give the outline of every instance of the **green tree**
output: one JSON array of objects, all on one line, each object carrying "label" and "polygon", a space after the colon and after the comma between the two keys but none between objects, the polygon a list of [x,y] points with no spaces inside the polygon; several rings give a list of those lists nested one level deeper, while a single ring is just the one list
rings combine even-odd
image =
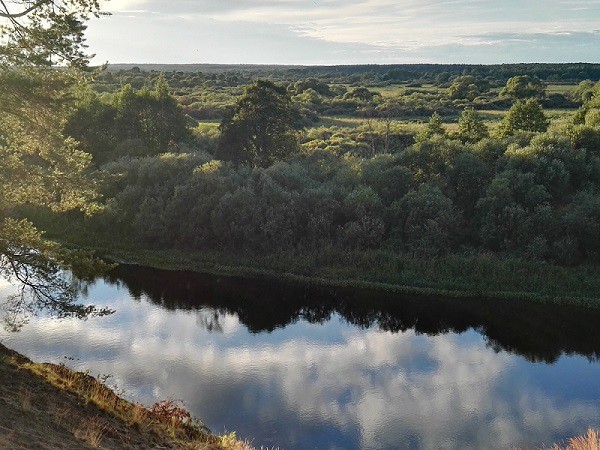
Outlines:
[{"label": "green tree", "polygon": [[483,245],[488,248],[495,251],[508,251],[522,253],[536,240],[540,243],[549,238],[554,227],[554,212],[552,208],[553,199],[552,194],[540,181],[540,176],[528,167],[522,167],[509,163],[507,168],[496,175],[487,187],[483,196],[477,203],[477,221],[479,225],[479,236]]},{"label": "green tree", "polygon": [[489,137],[489,130],[477,112],[472,108],[466,108],[461,114],[458,123],[458,137],[464,142],[468,142],[475,143],[485,138]]},{"label": "green tree", "polygon": [[[4,214],[22,204],[44,205],[56,210],[85,207],[94,195],[92,187],[85,179],[84,174],[90,160],[90,156],[76,149],[76,143],[62,134],[61,124],[71,106],[69,91],[75,83],[81,81],[81,74],[75,71],[88,63],[84,42],[85,20],[91,15],[100,15],[97,1],[73,0],[50,0],[46,1],[16,0],[10,2],[0,2],[0,17],[5,19],[0,31],[2,38],[0,46],[0,159],[0,213]],[[52,65],[58,63],[66,65],[65,70],[52,70]]]},{"label": "green tree", "polygon": [[[13,219],[15,210],[25,205],[44,207],[56,211],[79,210],[91,211],[96,197],[95,184],[86,176],[91,162],[91,156],[79,150],[76,142],[62,134],[62,125],[71,106],[70,90],[83,79],[80,71],[89,63],[84,40],[85,22],[91,15],[100,15],[98,2],[94,0],[16,0],[9,2],[0,2],[0,17],[5,19],[0,30],[0,155],[0,272],[4,275],[21,281],[37,306],[52,309],[61,305],[66,308],[63,312],[83,312],[73,304],[74,297],[63,291],[66,296],[57,296],[54,287],[65,287],[56,281],[58,267],[76,267],[73,261],[84,262],[79,258],[72,259],[73,253],[45,240],[42,234],[29,221]],[[61,70],[51,68],[56,63],[65,67]]]},{"label": "green tree", "polygon": [[411,191],[402,198],[391,205],[392,225],[391,238],[400,242],[409,250],[418,256],[431,256],[448,251],[458,228],[459,217],[450,199],[444,196],[438,187],[428,183],[424,183],[416,190]]},{"label": "green tree", "polygon": [[136,91],[128,84],[115,94],[112,104],[105,102],[92,92],[85,93],[66,123],[65,132],[80,142],[84,148],[92,154],[96,163],[101,164],[121,156],[145,156],[167,152],[175,144],[186,140],[190,137],[186,115],[175,99],[169,92],[167,83],[162,73],[156,81],[152,91],[146,88]]},{"label": "green tree", "polygon": [[472,76],[468,75],[466,76],[460,76],[456,78],[448,89],[448,94],[450,98],[454,100],[459,99],[464,99],[472,101],[478,96],[482,94],[487,88],[486,84]]},{"label": "green tree", "polygon": [[59,64],[81,69],[88,68],[89,56],[86,52],[85,38],[84,33],[87,28],[85,22],[92,16],[98,17],[101,13],[98,0],[13,0],[0,3],[0,18],[5,19],[0,29],[1,40],[0,51],[0,64],[3,68],[19,66],[34,67],[49,67]]},{"label": "green tree", "polygon": [[378,94],[373,92],[368,89],[369,88],[363,87],[356,87],[351,91],[347,92],[344,96],[344,98],[349,100],[353,99],[358,100],[365,102],[369,102],[373,100],[374,96]]},{"label": "green tree", "polygon": [[145,88],[135,92],[130,85],[125,85],[116,96],[114,104],[117,110],[114,127],[116,134],[117,142],[134,139],[139,139],[149,148],[148,154],[154,154],[168,151],[169,146],[178,141],[186,140],[188,133],[185,114],[176,101],[168,92],[168,86],[162,74],[157,80],[153,90]]},{"label": "green tree", "polygon": [[534,98],[540,100],[545,97],[545,91],[546,87],[544,83],[536,77],[532,77],[528,75],[523,75],[510,78],[507,82],[505,87],[500,92],[500,97],[507,97],[515,99],[522,99]]},{"label": "green tree", "polygon": [[532,132],[545,132],[548,128],[549,122],[539,102],[534,99],[529,99],[525,101],[517,101],[509,110],[500,124],[499,129],[500,136],[506,136],[514,134],[517,130]]},{"label": "green tree", "polygon": [[573,201],[567,208],[562,218],[563,225],[562,230],[565,235],[574,237],[577,241],[580,252],[590,259],[600,261],[600,197],[597,191],[588,190],[579,192],[574,196]]},{"label": "green tree", "polygon": [[361,174],[362,182],[373,189],[384,202],[389,203],[402,197],[413,187],[413,179],[412,174],[409,168],[399,165],[397,158],[390,155],[380,155],[373,158],[364,160],[361,167]]},{"label": "green tree", "polygon": [[102,101],[98,95],[90,90],[83,93],[78,101],[76,106],[66,122],[64,131],[66,135],[71,136],[79,142],[81,147],[91,154],[97,163],[103,163],[118,144],[118,137],[116,131],[115,123],[117,114],[117,108],[113,105]]},{"label": "green tree", "polygon": [[467,219],[471,218],[477,201],[480,197],[483,191],[489,182],[490,172],[484,163],[473,153],[468,151],[460,153],[453,158],[447,173],[448,184],[453,194],[453,201],[454,205],[458,210],[462,211]]},{"label": "green tree", "polygon": [[576,125],[586,125],[596,127],[600,124],[600,81],[594,85],[590,86],[583,97],[585,101],[581,108],[578,111],[573,118],[573,123]]},{"label": "green tree", "polygon": [[288,89],[294,91],[298,96],[306,91],[312,90],[318,93],[319,95],[327,97],[331,97],[335,95],[331,90],[330,86],[326,83],[322,82],[315,78],[306,78],[298,81],[288,87]]},{"label": "green tree", "polygon": [[162,72],[155,82],[154,89],[150,91],[142,91],[142,94],[138,93],[138,96],[143,103],[141,108],[143,112],[140,118],[142,131],[140,138],[144,139],[150,148],[155,149],[160,152],[166,151],[169,146],[188,138],[187,122],[185,114],[178,104],[176,99],[169,93],[169,86]]},{"label": "green tree", "polygon": [[216,158],[233,162],[237,164],[248,163],[257,166],[268,166],[278,159],[282,159],[298,151],[299,147],[296,132],[301,128],[299,113],[293,108],[290,97],[285,89],[269,81],[259,80],[247,87],[244,94],[237,102],[232,114],[224,118],[220,125],[221,135],[218,148],[215,154]]},{"label": "green tree", "polygon": [[590,100],[594,95],[594,91],[596,87],[595,83],[588,79],[580,82],[575,90],[572,94],[572,98],[577,101],[586,102]]},{"label": "green tree", "polygon": [[445,137],[446,133],[441,116],[435,111],[431,116],[429,122],[425,126],[414,139],[418,142],[423,141],[431,138],[434,136],[438,136]]}]

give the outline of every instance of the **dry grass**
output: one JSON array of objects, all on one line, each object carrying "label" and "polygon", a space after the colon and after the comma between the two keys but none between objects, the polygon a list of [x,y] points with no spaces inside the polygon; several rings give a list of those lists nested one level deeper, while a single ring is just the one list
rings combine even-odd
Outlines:
[{"label": "dry grass", "polygon": [[19,393],[19,397],[21,405],[22,410],[25,411],[32,411],[32,407],[33,393],[27,388],[22,388]]},{"label": "dry grass", "polygon": [[129,425],[141,425],[148,421],[149,414],[149,410],[143,406],[139,404],[135,404],[131,411]]},{"label": "dry grass", "polygon": [[71,413],[69,408],[64,406],[62,407],[56,407],[53,412],[53,415],[54,419],[58,425],[62,425],[68,422],[67,420],[70,414]]},{"label": "dry grass", "polygon": [[550,450],[600,450],[600,432],[593,429],[589,429],[586,434],[587,435],[567,439],[567,445],[563,446],[556,444]]},{"label": "dry grass", "polygon": [[[248,441],[241,441],[237,439],[235,432],[225,434],[220,437],[221,441],[220,444],[224,447],[228,449],[235,450],[252,450],[254,449]],[[261,446],[261,450],[264,448]]]},{"label": "dry grass", "polygon": [[93,378],[86,373],[72,371],[63,365],[33,363],[24,357],[0,344],[0,403],[0,448],[45,449],[55,448],[76,449],[102,446],[108,449],[175,448],[194,450],[249,450],[253,448],[250,443],[240,441],[232,434],[217,436],[210,433],[200,420],[194,418],[186,411],[182,402],[170,400],[160,402],[149,408],[125,400],[103,383],[108,377]]},{"label": "dry grass", "polygon": [[[91,403],[130,426],[134,425],[141,430],[165,437],[168,436],[178,447],[194,449],[219,449],[248,450],[252,448],[250,444],[237,440],[234,434],[221,437],[212,435],[200,420],[193,418],[185,409],[182,401],[167,400],[157,403],[150,408],[129,402],[121,398],[101,381],[85,373],[75,372],[63,365],[29,363],[24,365],[28,369],[61,389],[76,393],[87,403]],[[75,430],[74,435],[93,446],[98,446],[105,434],[109,431],[106,424],[101,421],[98,417],[94,417]]]},{"label": "dry grass", "polygon": [[[566,443],[555,444],[548,450],[600,450],[600,431],[589,428],[585,435],[567,439]],[[510,450],[522,450],[524,449],[514,448]],[[548,449],[548,447],[544,446],[541,449]]]},{"label": "dry grass", "polygon": [[84,441],[93,447],[98,448],[107,432],[108,426],[100,417],[92,417],[85,421],[73,432],[76,438]]}]

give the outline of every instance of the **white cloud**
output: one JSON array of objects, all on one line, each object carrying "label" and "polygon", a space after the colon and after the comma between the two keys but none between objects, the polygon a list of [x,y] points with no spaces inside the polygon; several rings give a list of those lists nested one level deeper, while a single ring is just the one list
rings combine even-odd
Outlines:
[{"label": "white cloud", "polygon": [[[580,1],[550,0],[543,2],[531,0],[507,0],[500,3],[490,0],[240,0],[219,1],[207,0],[114,0],[105,4],[116,15],[91,24],[90,36],[91,48],[99,54],[97,61],[193,63],[197,62],[311,64],[412,62],[508,62],[505,55],[515,54],[514,47],[507,53],[502,48],[507,42],[494,42],[485,35],[536,34],[563,33],[565,43],[569,33],[581,34],[592,32],[597,26],[600,13],[596,1]],[[553,53],[545,46],[552,60],[572,61],[570,49],[574,49],[588,61],[597,60],[595,49],[584,40],[578,41],[571,40]],[[471,51],[458,51],[467,60],[459,60],[450,53],[437,54],[430,50],[445,46],[467,46]],[[538,52],[530,50],[524,42],[516,51],[522,61],[543,61]],[[487,46],[479,50],[475,46]]]}]

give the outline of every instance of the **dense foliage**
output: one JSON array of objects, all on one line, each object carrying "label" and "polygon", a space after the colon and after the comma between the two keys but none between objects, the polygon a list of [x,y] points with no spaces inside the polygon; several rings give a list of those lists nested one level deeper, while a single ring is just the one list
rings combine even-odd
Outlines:
[{"label": "dense foliage", "polygon": [[[584,82],[588,78],[598,79],[596,65],[565,64],[561,65],[516,65],[494,66],[439,65],[312,67],[304,68],[280,66],[226,66],[204,65],[178,66],[148,66],[164,70],[164,75],[175,96],[188,115],[196,120],[223,119],[232,115],[238,98],[245,88],[261,78],[266,78],[282,86],[286,86],[294,104],[309,125],[323,116],[426,118],[436,111],[443,116],[458,116],[466,106],[479,110],[503,110],[509,107],[513,100],[533,97],[541,101],[544,107],[561,108],[578,108],[584,101],[579,92],[572,93],[561,89],[567,83]],[[103,73],[93,85],[98,93],[114,93],[129,83],[135,89],[151,87],[163,72],[154,70],[143,70],[136,66],[128,69],[118,66]]]},{"label": "dense foliage", "polygon": [[78,141],[81,147],[91,154],[98,164],[123,156],[146,156],[161,153],[181,142],[186,141],[189,137],[186,117],[182,109],[168,91],[168,85],[163,77],[158,77],[155,82],[153,89],[143,88],[135,92],[131,85],[126,85],[113,95],[103,99],[91,91],[84,94],[65,125],[65,133]]},{"label": "dense foliage", "polygon": [[253,165],[268,166],[274,161],[285,157],[297,151],[297,142],[295,132],[299,127],[300,118],[298,113],[292,106],[291,100],[285,89],[269,81],[260,80],[245,89],[244,94],[237,102],[232,115],[224,118],[220,126],[221,133],[218,147],[215,156],[220,159],[237,163],[249,163]]},{"label": "dense foliage", "polygon": [[[417,257],[430,257],[451,252],[466,253],[485,251],[570,264],[583,261],[597,261],[600,256],[600,146],[581,146],[577,138],[582,133],[532,132],[518,131],[504,138],[487,138],[483,129],[463,126],[457,135],[446,132],[434,117],[430,127],[444,132],[424,134],[411,146],[392,149],[391,153],[365,157],[312,147],[309,142],[303,144],[301,154],[280,159],[269,166],[234,165],[214,159],[211,154],[201,151],[117,159],[102,167],[115,177],[104,189],[111,208],[89,225],[100,234],[105,230],[124,236],[132,236],[144,245],[202,250],[210,249],[267,254],[284,251],[317,252],[325,248],[348,250],[377,249],[393,253],[409,253]],[[479,123],[472,111],[466,111],[464,122]],[[589,126],[586,131],[597,136],[600,130]]]},{"label": "dense foliage", "polygon": [[[101,188],[105,203],[105,211],[90,218],[67,216],[70,227],[88,236],[157,249],[181,249],[186,252],[224,252],[230,255],[310,255],[370,252],[427,260],[443,255],[494,254],[564,264],[599,261],[600,252],[600,202],[600,139],[598,85],[585,81],[569,89],[559,88],[562,98],[581,108],[554,121],[544,108],[547,87],[534,76],[512,76],[501,82],[483,79],[476,73],[440,78],[437,85],[415,88],[336,83],[319,75],[272,82],[253,79],[251,72],[211,74],[179,72],[160,74],[132,69],[116,74],[110,71],[82,97],[66,123],[66,132],[92,153],[95,166],[106,176]],[[221,122],[196,122],[200,111],[213,111]],[[397,121],[405,116],[429,117],[427,123]],[[333,112],[354,117],[323,116]]]}]

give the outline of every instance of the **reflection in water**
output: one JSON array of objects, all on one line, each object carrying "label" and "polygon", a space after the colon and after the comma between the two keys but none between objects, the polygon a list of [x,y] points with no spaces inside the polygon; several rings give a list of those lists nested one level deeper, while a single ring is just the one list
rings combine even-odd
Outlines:
[{"label": "reflection in water", "polygon": [[280,283],[173,273],[123,266],[89,289],[88,300],[117,310],[113,316],[86,321],[35,319],[18,334],[0,334],[5,344],[35,359],[61,361],[65,355],[78,358],[69,365],[99,374],[112,373],[117,385],[131,397],[149,403],[169,397],[185,399],[189,409],[215,431],[236,430],[241,438],[255,438],[254,444],[295,448],[343,449],[442,448],[501,448],[561,440],[600,423],[600,364],[595,362],[598,354],[598,312],[573,309],[437,299],[412,299],[371,292],[320,288],[306,288]]},{"label": "reflection in water", "polygon": [[[59,265],[32,250],[21,249],[22,254],[17,257],[9,258],[0,253],[0,283],[10,286],[10,291],[0,297],[0,309],[5,329],[16,332],[26,325],[31,317],[40,314],[44,314],[59,318],[72,317],[82,319],[90,317],[110,315],[114,312],[108,308],[98,308],[93,305],[84,305],[77,302],[79,294],[85,289],[86,282],[76,280],[68,273],[61,269]],[[104,265],[98,263],[98,269]]]},{"label": "reflection in water", "polygon": [[[595,361],[600,353],[600,310],[539,304],[504,300],[500,301],[458,300],[439,298],[413,297],[372,290],[309,287],[276,281],[199,275],[188,272],[170,272],[132,266],[120,266],[105,279],[113,283],[122,283],[136,299],[145,296],[158,305],[171,310],[191,310],[209,307],[219,312],[234,314],[253,333],[270,332],[301,320],[318,324],[329,321],[333,314],[338,314],[351,324],[363,328],[375,328],[396,333],[411,330],[429,335],[448,333],[462,333],[470,329],[477,330],[486,337],[490,347],[497,351],[503,350],[526,357],[530,361],[555,362],[561,354],[578,354]],[[203,312],[198,321],[208,321],[207,327],[214,327],[218,331],[218,316],[208,317]]]}]

